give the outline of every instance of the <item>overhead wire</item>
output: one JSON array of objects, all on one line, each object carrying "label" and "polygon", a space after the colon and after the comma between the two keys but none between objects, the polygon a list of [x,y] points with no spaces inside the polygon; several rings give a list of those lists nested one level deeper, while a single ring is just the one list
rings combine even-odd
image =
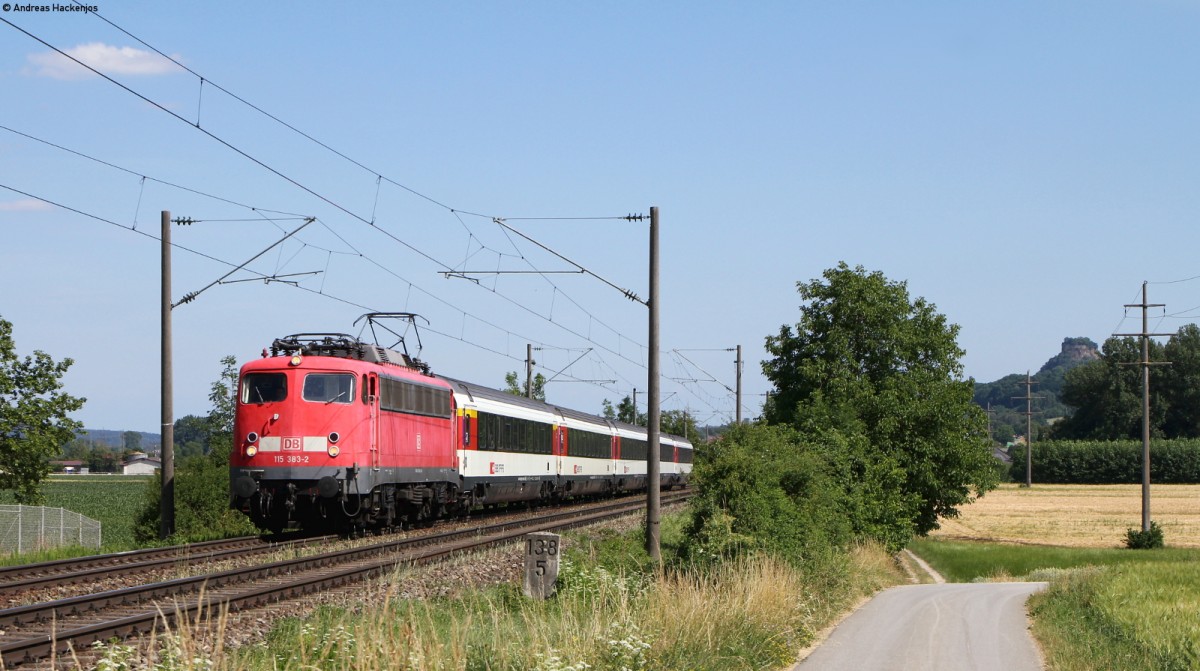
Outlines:
[{"label": "overhead wire", "polygon": [[[93,220],[110,225],[161,243],[161,237],[80,209],[73,207],[6,184],[0,183],[1,188],[25,197],[33,199]],[[377,312],[379,309],[335,295],[290,283],[284,283],[285,285],[368,312]],[[523,361],[510,354],[446,333],[426,327],[426,330],[479,349],[515,360]],[[171,247],[238,270],[239,265],[172,241]],[[257,275],[259,279],[270,280],[272,276],[247,268],[241,267],[248,272]],[[570,374],[565,377],[574,378]],[[577,380],[583,382],[587,380]]]},{"label": "overhead wire", "polygon": [[[266,117],[376,177],[377,186],[381,181],[385,181],[412,194],[449,211],[465,226],[459,215],[464,214],[485,218],[489,216],[480,213],[472,212],[453,207],[434,198],[386,176],[343,152],[320,140],[262,108],[205,77],[177,59],[171,56],[97,12],[89,12],[109,25],[195,77],[199,80],[202,94],[203,86],[205,82]],[[621,219],[632,220],[634,215],[622,216],[574,217],[526,217],[508,218],[512,220],[617,220]],[[630,291],[617,286],[605,279],[586,270],[581,266],[577,266],[582,270],[619,291],[632,300],[645,303]],[[388,235],[401,244],[407,246],[415,252],[436,263],[440,262],[409,245],[402,240],[384,231]],[[345,212],[375,226],[375,212],[373,207],[372,218],[368,221],[347,211]],[[535,244],[542,244],[522,234],[514,229],[516,233],[525,237]],[[196,127],[200,128],[198,110],[197,115]],[[557,255],[557,253],[543,246],[548,251]],[[73,0],[74,4],[81,5],[77,0]],[[375,203],[378,204],[378,189]],[[275,173],[282,177],[288,178],[280,173]],[[570,263],[575,263],[559,255]],[[264,164],[263,168],[272,169]],[[229,148],[236,150],[233,146]]]},{"label": "overhead wire", "polygon": [[147,175],[79,151],[15,129],[0,123],[0,129],[59,150],[102,165],[137,177],[143,181],[150,181],[197,195],[253,211],[284,215],[296,219],[304,219],[304,215],[252,206],[227,198]]},{"label": "overhead wire", "polygon": [[[101,72],[8,20],[0,16],[0,20],[22,33],[54,51],[63,57],[90,71],[163,112],[195,128],[222,145],[322,201],[351,217],[367,224],[383,233],[390,238],[438,266],[446,268],[446,264],[387,231],[376,224],[374,209],[370,220],[357,214],[326,196],[300,182],[204,128],[200,124],[200,107],[197,111],[197,119],[194,124],[180,115],[129,87]],[[487,217],[487,215],[452,207],[442,202],[372,170],[365,165],[266,111],[241,97],[218,85],[106,18],[97,13],[93,13],[99,18],[126,35],[160,55],[199,79],[201,87],[201,97],[203,92],[203,86],[206,82],[226,94],[289,129],[364,170],[375,174],[377,184],[384,181],[449,211],[465,227],[461,214],[479,217]],[[644,364],[630,359],[624,355],[596,342],[556,321],[551,317],[546,317],[506,296],[494,288],[490,292],[529,312],[556,325],[570,333],[594,344],[628,362],[644,368]],[[622,288],[579,265],[509,226],[512,231],[549,252],[573,264],[632,299],[644,303],[631,292]],[[509,217],[508,220],[540,220],[629,219],[629,217]],[[591,319],[603,325],[621,338],[625,337],[591,314],[587,313]],[[560,289],[554,287],[579,308],[584,309]],[[155,180],[174,187],[192,191],[190,189],[159,180]],[[137,174],[115,165],[111,167]],[[65,208],[78,213],[86,214],[72,208]],[[213,196],[197,191],[197,195]],[[4,129],[24,135],[18,131],[6,128]],[[495,222],[505,225],[501,221],[493,217]],[[242,205],[233,201],[226,201],[236,205]],[[488,248],[502,258],[503,255]],[[522,256],[525,261],[535,268],[526,258]],[[480,241],[481,249],[487,247]],[[409,282],[410,289],[415,285]],[[322,226],[329,228],[323,221]],[[431,296],[430,292],[420,289]],[[378,192],[376,198],[376,206],[378,201]],[[140,211],[140,195],[138,208]],[[468,314],[463,310],[464,316]],[[202,101],[197,103],[202,106]]]},{"label": "overhead wire", "polygon": [[[0,16],[0,20],[62,56],[81,66],[172,117],[191,126],[222,145],[313,196],[352,217],[364,223],[443,269],[448,269],[448,265],[398,237],[374,223],[335,202],[330,198],[319,193],[255,157],[212,132],[189,122],[179,114],[94,68],[46,41]],[[545,319],[576,336],[581,337],[633,363],[633,361],[599,343],[594,342],[575,331],[552,319],[547,319],[535,311],[519,303],[492,288],[491,292],[541,318]],[[468,212],[464,210],[452,208],[383,176],[383,179],[451,211],[482,217],[487,215]],[[347,159],[365,169],[362,165],[352,159]],[[279,122],[290,128],[294,128],[283,122]],[[296,131],[306,137],[310,137],[302,132]],[[158,53],[162,52],[147,45]],[[344,157],[341,153],[331,149],[333,151]],[[313,140],[326,147],[323,143]]]}]

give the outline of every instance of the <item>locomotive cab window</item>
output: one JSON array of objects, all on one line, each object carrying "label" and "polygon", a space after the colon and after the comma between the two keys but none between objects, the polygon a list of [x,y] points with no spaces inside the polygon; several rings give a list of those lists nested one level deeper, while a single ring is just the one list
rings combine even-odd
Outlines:
[{"label": "locomotive cab window", "polygon": [[334,403],[334,402],[347,404],[355,400],[355,385],[356,379],[354,375],[341,373],[312,373],[305,376],[302,396],[304,400],[313,402]]},{"label": "locomotive cab window", "polygon": [[243,377],[241,391],[241,403],[246,404],[258,404],[283,401],[287,396],[287,376],[282,373],[248,373]]}]

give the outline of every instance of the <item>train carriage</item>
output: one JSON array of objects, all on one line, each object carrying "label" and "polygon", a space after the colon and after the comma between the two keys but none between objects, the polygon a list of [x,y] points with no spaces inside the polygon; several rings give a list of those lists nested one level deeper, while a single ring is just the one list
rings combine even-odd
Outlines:
[{"label": "train carriage", "polygon": [[614,429],[609,422],[596,416],[572,410],[560,409],[564,417],[564,424],[560,429],[563,440],[560,456],[560,486],[564,496],[576,496],[612,493],[616,490],[615,478]]},{"label": "train carriage", "polygon": [[[270,355],[242,366],[236,406],[234,448],[230,459],[231,505],[247,514],[261,528],[278,530],[291,525],[342,531],[417,524],[487,505],[545,501],[646,489],[646,429],[454,379],[436,376],[404,354],[340,334],[301,334],[274,341]],[[661,437],[661,487],[684,485],[691,470],[691,445],[681,437]]]},{"label": "train carriage", "polygon": [[661,452],[660,457],[660,474],[663,487],[679,487],[685,485],[690,477],[693,459],[693,452],[691,444],[684,438],[663,433],[660,437]]},{"label": "train carriage", "polygon": [[645,489],[647,478],[647,444],[645,428],[634,425],[614,421],[615,437],[615,468],[617,475],[616,487],[621,491],[636,491]]},{"label": "train carriage", "polygon": [[470,383],[447,379],[454,389],[456,401],[464,418],[462,441],[458,447],[460,475],[466,490],[471,492],[477,503],[488,504],[549,498],[554,494],[558,474],[556,429],[562,418],[552,406]]}]

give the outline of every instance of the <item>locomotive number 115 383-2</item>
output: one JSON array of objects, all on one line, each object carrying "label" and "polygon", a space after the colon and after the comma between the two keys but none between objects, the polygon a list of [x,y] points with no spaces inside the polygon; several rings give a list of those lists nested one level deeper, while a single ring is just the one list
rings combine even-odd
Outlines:
[{"label": "locomotive number 115 383-2", "polygon": [[278,455],[274,457],[274,463],[279,464],[302,464],[309,463],[309,455]]}]

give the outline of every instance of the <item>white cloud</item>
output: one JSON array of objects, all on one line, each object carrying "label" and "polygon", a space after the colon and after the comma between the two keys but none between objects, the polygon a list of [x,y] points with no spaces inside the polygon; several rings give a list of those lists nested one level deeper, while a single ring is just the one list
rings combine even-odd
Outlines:
[{"label": "white cloud", "polygon": [[[147,75],[159,75],[178,71],[179,67],[166,58],[156,53],[129,47],[118,47],[94,42],[77,46],[64,50],[67,54],[101,72],[108,74]],[[54,51],[30,54],[26,57],[32,68],[30,74],[64,80],[81,79],[93,76],[92,72]]]},{"label": "white cloud", "polygon": [[0,201],[0,212],[16,212],[47,211],[53,209],[51,205],[40,200],[34,199],[21,199],[13,201]]}]

